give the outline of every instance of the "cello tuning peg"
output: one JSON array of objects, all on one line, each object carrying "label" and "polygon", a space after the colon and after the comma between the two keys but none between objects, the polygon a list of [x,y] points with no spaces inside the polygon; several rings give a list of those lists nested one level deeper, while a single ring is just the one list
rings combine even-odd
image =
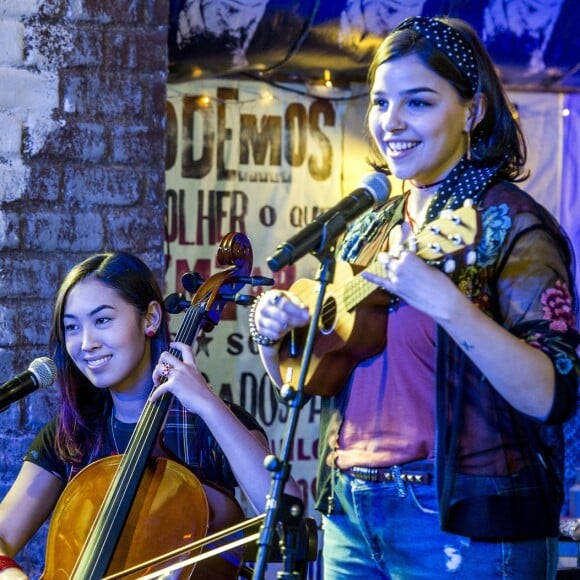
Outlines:
[{"label": "cello tuning peg", "polygon": [[182,284],[185,289],[189,292],[193,294],[200,288],[204,281],[200,274],[196,272],[186,272],[182,277]]},{"label": "cello tuning peg", "polygon": [[239,293],[233,294],[219,293],[218,298],[222,301],[233,302],[238,305],[247,306],[253,304],[256,298],[253,296]]},{"label": "cello tuning peg", "polygon": [[164,301],[164,310],[169,313],[176,314],[181,312],[189,307],[190,305],[189,301],[186,299],[182,293],[174,293],[167,296]]}]

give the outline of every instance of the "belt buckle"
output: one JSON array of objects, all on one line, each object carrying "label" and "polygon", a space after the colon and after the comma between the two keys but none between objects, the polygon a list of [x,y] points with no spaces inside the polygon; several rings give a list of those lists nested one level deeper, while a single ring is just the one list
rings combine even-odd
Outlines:
[{"label": "belt buckle", "polygon": [[397,465],[393,465],[389,472],[397,490],[397,494],[402,498],[406,497],[406,493],[405,484],[406,479],[404,478],[405,474],[402,473],[401,468]]}]

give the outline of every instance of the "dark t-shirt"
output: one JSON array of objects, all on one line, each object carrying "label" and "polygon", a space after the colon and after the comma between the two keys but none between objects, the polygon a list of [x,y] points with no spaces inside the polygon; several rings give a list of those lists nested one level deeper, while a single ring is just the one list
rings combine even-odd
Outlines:
[{"label": "dark t-shirt", "polygon": [[[231,491],[237,484],[228,461],[208,427],[199,417],[185,410],[176,400],[168,414],[163,433],[163,442],[176,457],[182,461],[206,481],[213,483]],[[54,418],[45,425],[38,434],[25,455],[23,460],[31,462],[54,474],[66,482],[81,468],[101,458],[125,452],[135,425],[121,422],[114,419],[110,411],[103,417],[107,424],[105,439],[100,450],[84,461],[82,465],[74,468],[60,459],[55,452],[55,442],[58,419]],[[240,406],[227,402],[230,409],[248,430],[258,430],[266,436],[265,432],[252,415]]]}]

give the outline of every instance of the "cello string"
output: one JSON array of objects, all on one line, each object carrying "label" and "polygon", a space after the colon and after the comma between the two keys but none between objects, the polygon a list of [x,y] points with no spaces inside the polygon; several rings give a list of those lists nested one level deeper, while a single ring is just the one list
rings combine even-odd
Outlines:
[{"label": "cello string", "polygon": [[[91,553],[97,552],[101,553],[112,533],[116,531],[115,527],[111,525],[119,512],[120,507],[124,505],[127,497],[131,491],[129,483],[133,482],[139,461],[139,450],[143,449],[145,443],[150,434],[154,424],[162,420],[168,410],[163,407],[167,407],[172,395],[166,394],[155,404],[148,401],[145,406],[122,459],[112,480],[104,500],[99,508],[92,527],[83,547],[82,553],[87,553],[86,547],[92,542],[93,546]],[[197,323],[194,319],[200,309],[188,309],[175,339],[182,341],[193,334],[196,326],[200,326],[201,322]],[[107,509],[107,516],[101,517],[106,507]],[[172,349],[174,355],[179,355],[179,351]],[[100,558],[93,558],[95,566]]]}]

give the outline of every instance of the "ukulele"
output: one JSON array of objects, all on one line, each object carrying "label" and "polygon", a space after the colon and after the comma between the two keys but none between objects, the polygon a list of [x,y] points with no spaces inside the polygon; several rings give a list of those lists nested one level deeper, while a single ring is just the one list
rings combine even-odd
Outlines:
[{"label": "ukulele", "polygon": [[[389,294],[362,276],[363,271],[384,276],[384,265],[375,260],[366,269],[346,262],[336,263],[335,283],[328,285],[321,311],[309,368],[305,378],[304,391],[307,395],[333,396],[339,393],[356,365],[361,361],[380,352],[386,345],[385,327],[388,314]],[[431,265],[440,267],[449,275],[455,268],[454,255],[464,252],[467,264],[474,263],[476,254],[473,248],[478,236],[478,213],[470,199],[458,210],[444,210],[438,219],[431,222],[415,237],[406,244],[405,248],[415,253]],[[296,389],[301,369],[302,355],[309,327],[295,329],[283,338],[279,354],[279,368],[284,383]],[[289,288],[313,311],[321,283],[308,279],[299,279]]]}]

